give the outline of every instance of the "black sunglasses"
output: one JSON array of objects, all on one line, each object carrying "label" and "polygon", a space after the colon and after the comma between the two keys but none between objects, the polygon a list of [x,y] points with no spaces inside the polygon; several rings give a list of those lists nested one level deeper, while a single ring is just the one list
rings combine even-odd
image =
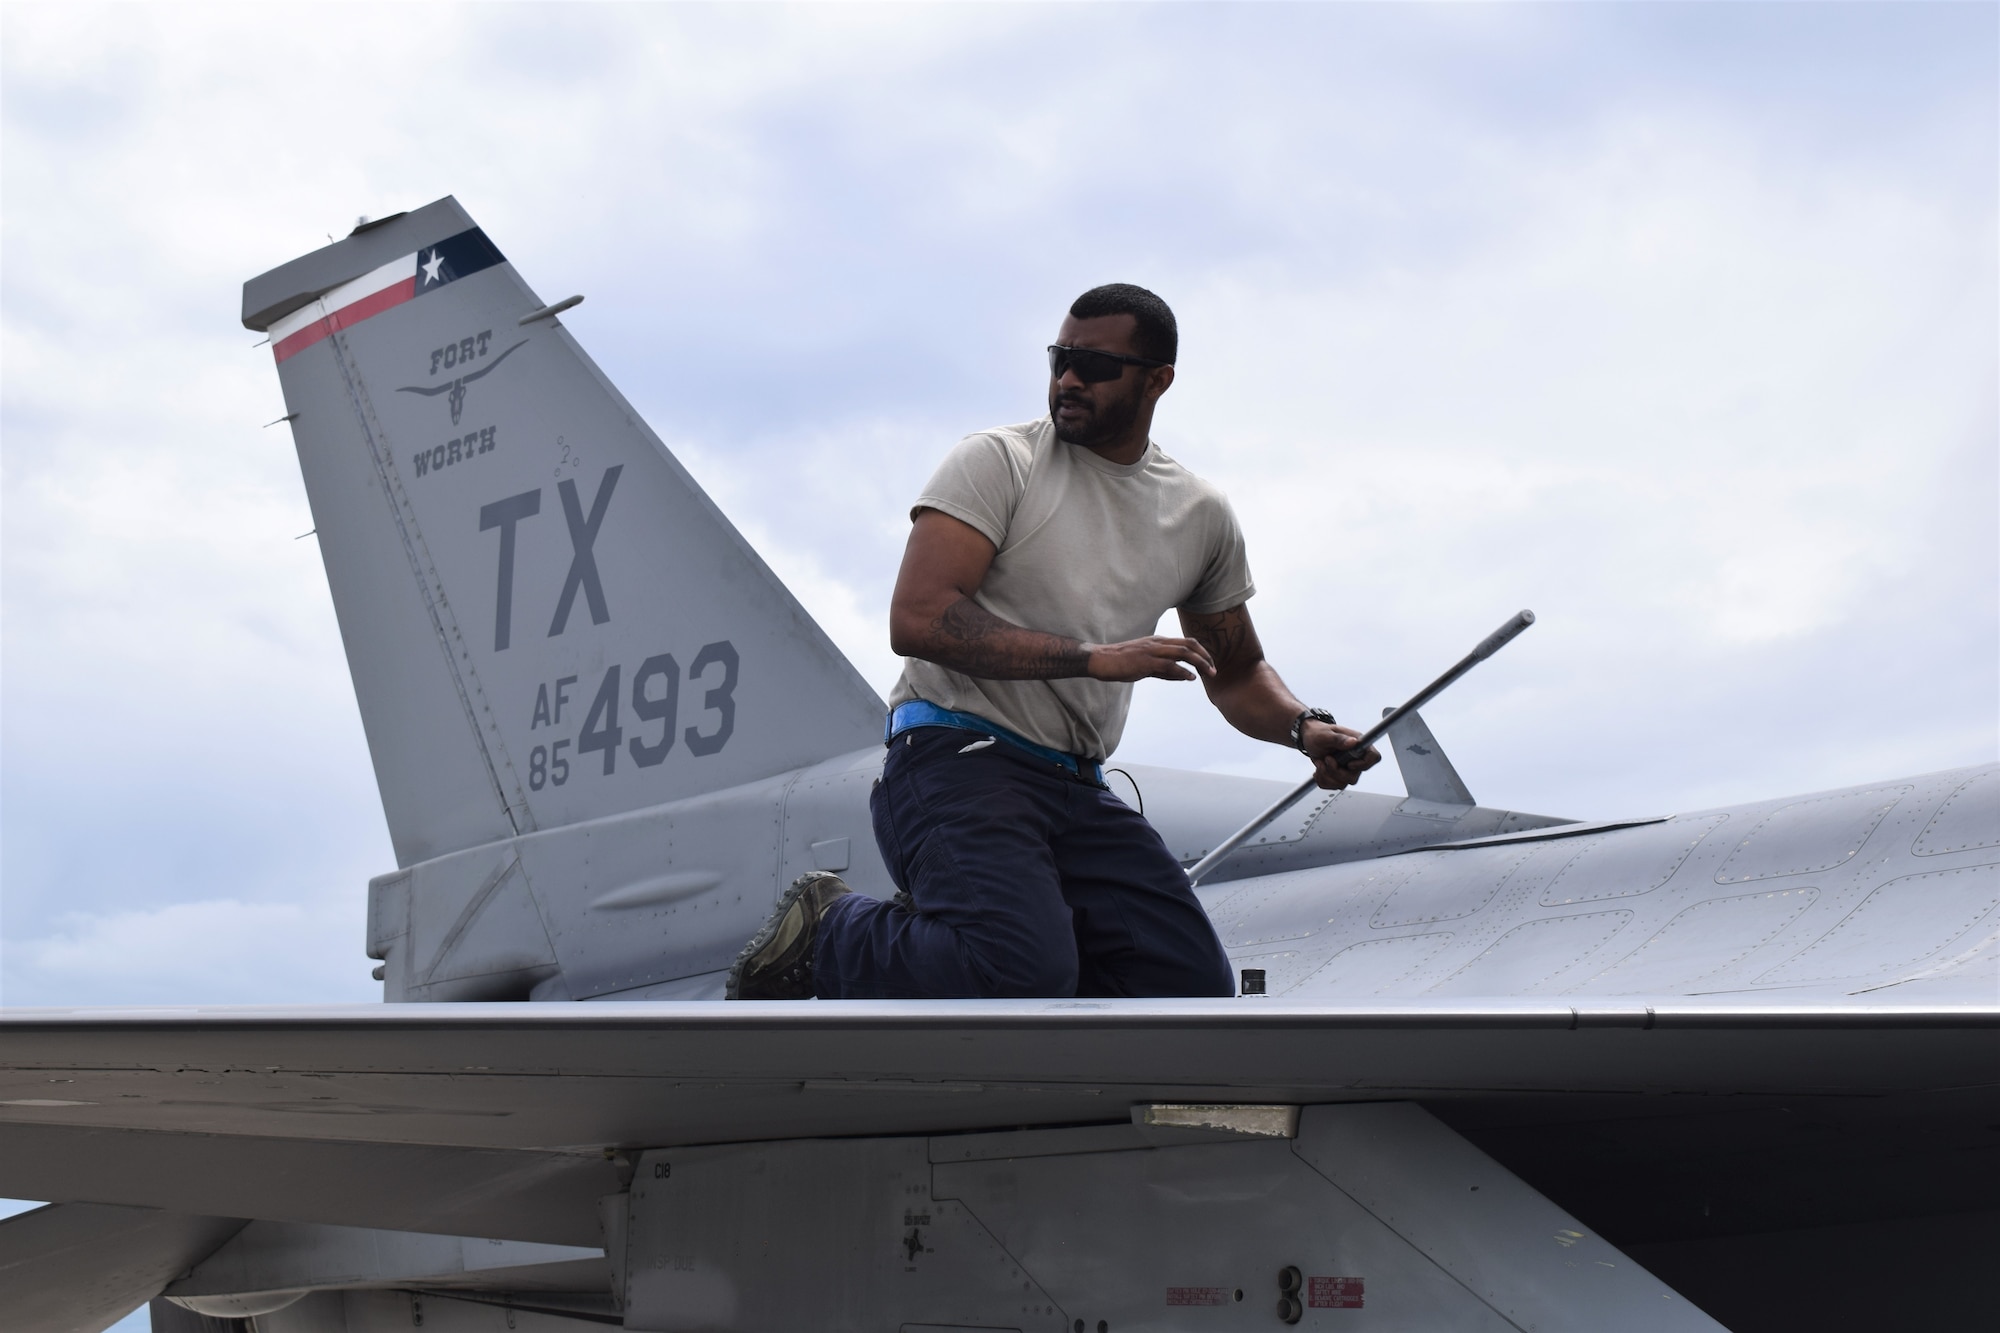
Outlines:
[{"label": "black sunglasses", "polygon": [[1099,383],[1112,381],[1121,377],[1127,364],[1153,368],[1172,364],[1168,362],[1083,348],[1051,345],[1047,348],[1052,377],[1060,380],[1066,371],[1073,371],[1082,383]]}]

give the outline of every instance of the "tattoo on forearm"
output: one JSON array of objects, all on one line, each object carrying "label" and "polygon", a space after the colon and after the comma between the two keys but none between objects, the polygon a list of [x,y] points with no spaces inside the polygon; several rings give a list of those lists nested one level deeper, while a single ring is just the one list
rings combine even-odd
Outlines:
[{"label": "tattoo on forearm", "polygon": [[1089,655],[1081,642],[1067,637],[1026,629],[1002,619],[970,599],[961,597],[932,622],[928,660],[975,677],[990,679],[1044,679],[1087,675]]}]

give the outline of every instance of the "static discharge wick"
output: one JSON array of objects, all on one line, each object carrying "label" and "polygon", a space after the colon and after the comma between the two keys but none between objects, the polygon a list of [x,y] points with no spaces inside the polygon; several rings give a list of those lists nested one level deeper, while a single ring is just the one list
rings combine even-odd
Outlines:
[{"label": "static discharge wick", "polygon": [[[1343,760],[1357,757],[1405,716],[1425,705],[1535,622],[1534,612],[1524,609],[1479,643],[1470,653],[1405,703],[1384,716],[1382,720],[1365,732],[1357,744],[1341,756]],[[1238,846],[1255,834],[1316,787],[1316,778],[1309,777],[1223,841],[1187,871],[1191,885],[1196,885]]]}]

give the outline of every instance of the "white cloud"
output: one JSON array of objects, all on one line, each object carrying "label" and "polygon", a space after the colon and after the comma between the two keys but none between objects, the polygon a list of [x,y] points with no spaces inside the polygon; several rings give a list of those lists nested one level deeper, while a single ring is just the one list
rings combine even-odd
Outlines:
[{"label": "white cloud", "polygon": [[316,902],[262,902],[220,899],[173,903],[154,909],[65,914],[57,919],[52,934],[11,943],[7,1004],[147,1003],[251,1003],[281,994],[303,1001],[338,1002],[380,998],[355,927],[362,896],[352,892]]}]

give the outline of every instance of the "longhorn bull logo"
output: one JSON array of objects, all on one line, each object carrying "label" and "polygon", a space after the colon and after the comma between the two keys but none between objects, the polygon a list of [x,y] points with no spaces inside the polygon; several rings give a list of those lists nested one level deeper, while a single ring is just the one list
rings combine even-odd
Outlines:
[{"label": "longhorn bull logo", "polygon": [[456,378],[448,383],[431,386],[405,386],[397,388],[397,392],[413,393],[428,397],[446,394],[452,423],[455,427],[460,423],[468,384],[490,373],[515,350],[524,345],[527,340],[523,339],[504,350],[482,369]]}]

